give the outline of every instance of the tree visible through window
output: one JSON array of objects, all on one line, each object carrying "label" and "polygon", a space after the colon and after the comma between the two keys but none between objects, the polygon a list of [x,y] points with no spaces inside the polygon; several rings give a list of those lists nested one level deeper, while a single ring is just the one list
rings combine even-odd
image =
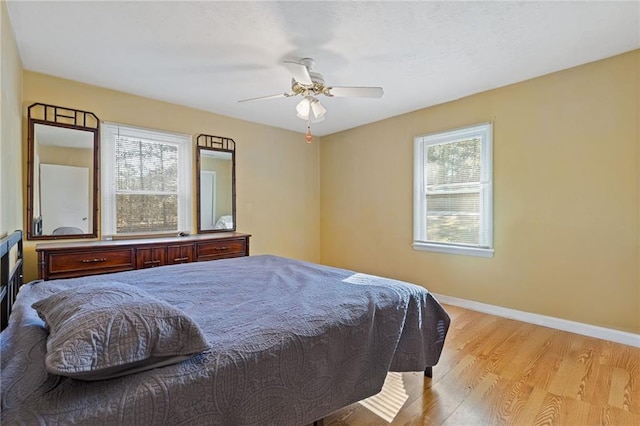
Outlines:
[{"label": "tree visible through window", "polygon": [[[181,225],[181,209],[181,200],[185,198],[181,183],[181,167],[188,168],[189,156],[184,153],[184,144],[190,145],[190,140],[181,142],[176,140],[177,135],[157,133],[140,129],[125,128],[121,125],[111,129],[107,126],[105,142],[109,149],[104,153],[112,158],[111,162],[106,161],[105,173],[111,182],[111,196],[107,198],[107,206],[114,215],[107,218],[113,233],[120,234],[171,232],[182,230],[185,225]],[[187,185],[186,193],[190,192]],[[186,160],[180,156],[187,156]]]},{"label": "tree visible through window", "polygon": [[479,245],[480,213],[479,195],[480,191],[480,163],[481,141],[478,137],[473,139],[435,145],[425,147],[427,160],[425,167],[426,185],[426,204],[427,208],[426,217],[427,240],[439,242]]},{"label": "tree visible through window", "polygon": [[[414,247],[449,252],[461,252],[466,247],[484,249],[492,249],[491,184],[491,125],[483,125],[416,138],[415,144],[414,223]],[[458,246],[460,250],[442,250],[448,246]]]},{"label": "tree visible through window", "polygon": [[174,231],[178,229],[178,146],[124,137],[117,137],[116,142],[116,180],[117,184],[116,193],[116,233]]}]

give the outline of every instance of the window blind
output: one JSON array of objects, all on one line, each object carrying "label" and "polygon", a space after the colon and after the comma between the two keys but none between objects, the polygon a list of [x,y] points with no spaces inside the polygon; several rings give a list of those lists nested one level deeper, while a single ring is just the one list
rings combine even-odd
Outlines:
[{"label": "window blind", "polygon": [[480,200],[481,140],[477,138],[424,146],[426,161],[425,167],[426,225],[428,241],[459,244],[480,245],[480,227],[481,205]]}]

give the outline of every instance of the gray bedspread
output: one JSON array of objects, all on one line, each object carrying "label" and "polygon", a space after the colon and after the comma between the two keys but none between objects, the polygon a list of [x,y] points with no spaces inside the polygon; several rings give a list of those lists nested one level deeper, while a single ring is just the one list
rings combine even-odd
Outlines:
[{"label": "gray bedspread", "polygon": [[[387,371],[420,371],[438,362],[450,320],[437,301],[422,287],[334,268],[272,256],[252,256],[241,258],[194,263],[74,279],[34,282],[23,287],[17,299],[8,328],[0,334],[2,425],[23,424],[232,425],[303,425],[317,420],[342,407],[377,393],[382,387]],[[138,286],[188,313],[204,330],[211,349],[181,363],[110,380],[87,382],[47,374],[44,362],[47,331],[30,304],[55,292],[80,284],[115,281]]]}]

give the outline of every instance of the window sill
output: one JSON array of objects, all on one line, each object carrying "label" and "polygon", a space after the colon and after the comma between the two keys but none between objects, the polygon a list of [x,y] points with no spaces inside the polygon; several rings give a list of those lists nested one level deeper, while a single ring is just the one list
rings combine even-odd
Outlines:
[{"label": "window sill", "polygon": [[486,248],[470,247],[450,245],[437,244],[425,242],[414,242],[412,245],[415,250],[428,251],[451,254],[471,256],[479,257],[492,258],[495,250]]}]

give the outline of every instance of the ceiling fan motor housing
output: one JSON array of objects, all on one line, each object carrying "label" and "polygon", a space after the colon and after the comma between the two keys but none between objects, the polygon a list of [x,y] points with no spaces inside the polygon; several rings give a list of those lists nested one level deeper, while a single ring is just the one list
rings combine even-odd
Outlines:
[{"label": "ceiling fan motor housing", "polygon": [[299,82],[292,78],[292,91],[297,95],[314,95],[327,94],[328,89],[325,85],[323,76],[319,73],[309,71],[309,75],[313,84],[307,85]]}]

